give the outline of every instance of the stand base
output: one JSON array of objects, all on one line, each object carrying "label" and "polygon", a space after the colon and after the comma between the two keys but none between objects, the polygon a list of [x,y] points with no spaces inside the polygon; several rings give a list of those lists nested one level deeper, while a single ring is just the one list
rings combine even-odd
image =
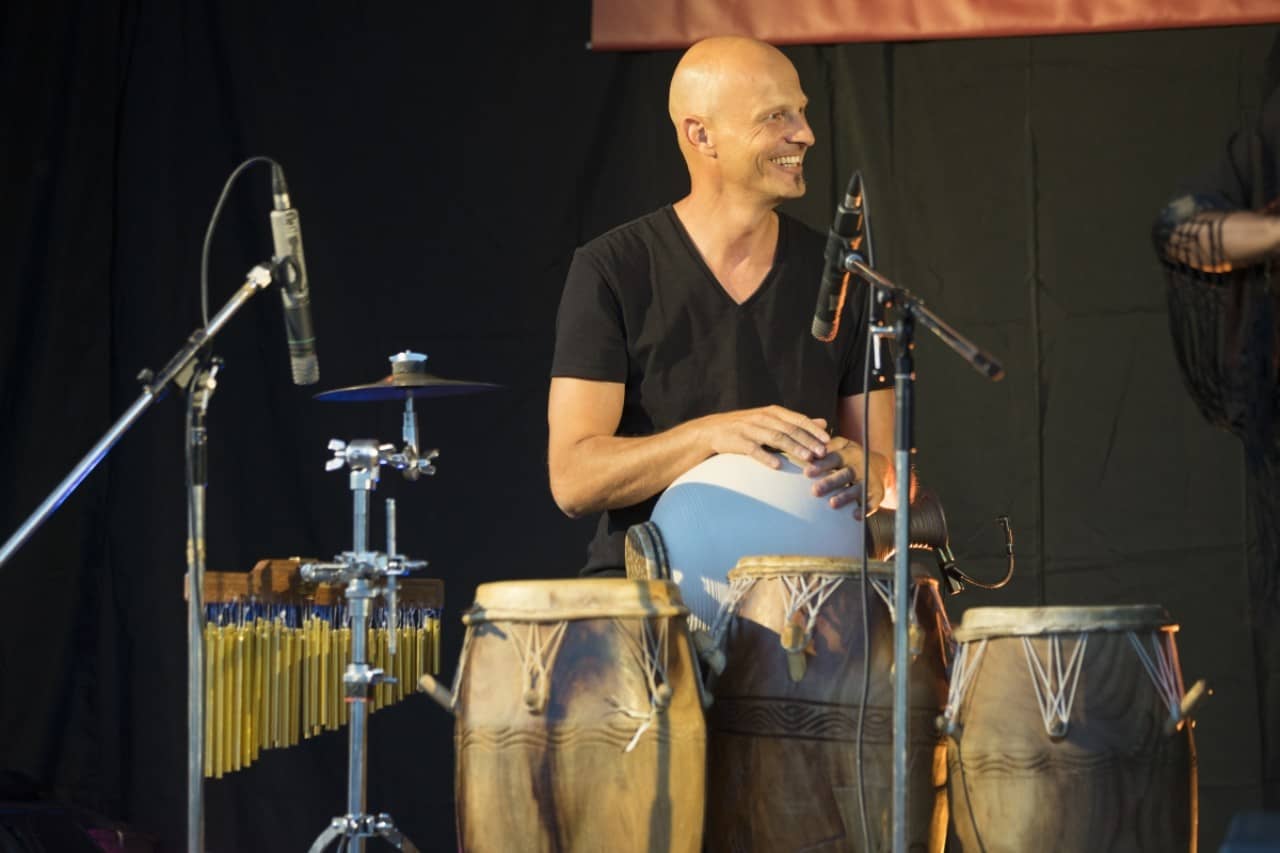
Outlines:
[{"label": "stand base", "polygon": [[320,853],[336,840],[340,838],[357,839],[380,837],[384,839],[394,847],[407,853],[420,853],[415,845],[396,828],[390,815],[384,814],[375,815],[347,815],[334,818],[330,825],[318,836],[309,849],[309,853]]}]

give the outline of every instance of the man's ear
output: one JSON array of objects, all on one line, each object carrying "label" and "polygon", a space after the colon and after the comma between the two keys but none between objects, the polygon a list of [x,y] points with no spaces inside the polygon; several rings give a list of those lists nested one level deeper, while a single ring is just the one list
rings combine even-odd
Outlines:
[{"label": "man's ear", "polygon": [[700,153],[713,158],[717,156],[711,132],[705,123],[701,118],[695,116],[683,118],[681,126],[682,132],[687,143]]}]

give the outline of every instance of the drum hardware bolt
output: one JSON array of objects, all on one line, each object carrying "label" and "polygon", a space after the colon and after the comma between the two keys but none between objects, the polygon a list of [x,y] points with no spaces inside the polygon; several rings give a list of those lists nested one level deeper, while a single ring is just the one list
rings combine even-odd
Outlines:
[{"label": "drum hardware bolt", "polygon": [[1048,726],[1047,730],[1048,736],[1054,740],[1060,740],[1066,737],[1069,731],[1069,722],[1062,720],[1055,720]]},{"label": "drum hardware bolt", "polygon": [[669,684],[663,683],[657,686],[653,695],[653,703],[659,709],[665,710],[669,707],[673,697],[673,691]]}]

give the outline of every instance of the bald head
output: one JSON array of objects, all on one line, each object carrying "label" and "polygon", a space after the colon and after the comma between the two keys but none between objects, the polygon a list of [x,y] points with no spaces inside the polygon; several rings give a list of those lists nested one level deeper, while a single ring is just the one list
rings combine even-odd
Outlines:
[{"label": "bald head", "polygon": [[726,193],[743,193],[764,206],[804,194],[803,156],[815,141],[805,115],[807,101],[794,66],[781,51],[764,42],[742,37],[713,37],[692,45],[680,60],[672,77],[669,95],[669,111],[691,179],[691,194],[696,197],[717,196]]},{"label": "bald head", "polygon": [[669,116],[678,130],[683,119],[692,116],[713,121],[730,101],[735,89],[751,85],[752,79],[763,73],[783,73],[797,79],[794,68],[784,54],[771,45],[754,39],[734,36],[707,38],[692,45],[681,58],[673,75],[669,92]]}]

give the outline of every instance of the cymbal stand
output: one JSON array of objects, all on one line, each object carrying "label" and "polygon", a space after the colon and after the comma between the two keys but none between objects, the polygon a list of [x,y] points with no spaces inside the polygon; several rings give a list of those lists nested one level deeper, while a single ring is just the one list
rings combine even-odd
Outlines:
[{"label": "cymbal stand", "polygon": [[[431,462],[439,453],[434,450],[420,457],[416,449],[416,422],[413,442],[400,451],[390,444],[379,444],[376,440],[330,441],[329,448],[335,454],[325,466],[330,472],[348,466],[353,502],[353,549],[338,555],[333,563],[308,563],[300,568],[305,580],[347,584],[345,593],[351,618],[351,658],[343,677],[344,698],[350,707],[348,760],[347,813],[334,819],[312,844],[309,853],[319,853],[340,837],[347,839],[346,850],[362,853],[365,838],[381,837],[397,849],[417,853],[417,848],[396,827],[389,813],[373,815],[366,812],[368,698],[378,684],[395,682],[380,669],[370,667],[367,658],[367,635],[370,618],[370,600],[378,594],[377,583],[382,582],[391,620],[396,618],[396,578],[428,564],[396,553],[395,528],[395,501],[387,499],[387,549],[385,553],[368,550],[369,504],[383,465],[395,466],[410,480],[436,472]],[[388,652],[395,655],[394,622],[390,623]],[[412,412],[411,405],[406,414],[406,430]]]}]

